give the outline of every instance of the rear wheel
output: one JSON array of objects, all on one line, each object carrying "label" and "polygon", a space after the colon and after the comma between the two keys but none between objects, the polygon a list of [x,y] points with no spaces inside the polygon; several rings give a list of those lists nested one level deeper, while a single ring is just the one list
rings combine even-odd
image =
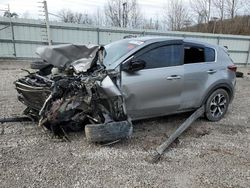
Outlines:
[{"label": "rear wheel", "polygon": [[208,120],[213,121],[218,121],[223,118],[226,113],[228,109],[229,103],[229,96],[227,92],[223,89],[217,89],[210,95],[206,102],[206,106],[205,115]]}]

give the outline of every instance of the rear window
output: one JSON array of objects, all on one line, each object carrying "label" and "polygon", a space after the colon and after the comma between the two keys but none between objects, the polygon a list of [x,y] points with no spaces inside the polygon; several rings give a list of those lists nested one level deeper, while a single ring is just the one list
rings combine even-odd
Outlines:
[{"label": "rear window", "polygon": [[196,63],[207,62],[214,62],[215,60],[215,50],[211,48],[205,47],[206,48],[194,46],[189,45],[191,46],[185,46],[184,57],[184,64]]}]

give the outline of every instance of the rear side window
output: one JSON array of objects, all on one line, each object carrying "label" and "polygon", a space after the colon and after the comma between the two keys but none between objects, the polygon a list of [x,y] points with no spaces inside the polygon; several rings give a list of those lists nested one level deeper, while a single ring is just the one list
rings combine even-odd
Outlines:
[{"label": "rear side window", "polygon": [[206,48],[194,46],[185,46],[184,49],[184,64],[196,63],[207,62],[211,62],[215,61],[215,50],[211,48],[205,47]]},{"label": "rear side window", "polygon": [[205,51],[205,62],[214,62],[215,60],[215,50],[211,48],[207,48],[206,46]]},{"label": "rear side window", "polygon": [[143,54],[136,59],[144,60],[146,62],[146,66],[145,69],[149,69],[165,67],[181,65],[182,64],[181,59],[182,45],[167,45],[169,46],[164,46],[153,49]]}]

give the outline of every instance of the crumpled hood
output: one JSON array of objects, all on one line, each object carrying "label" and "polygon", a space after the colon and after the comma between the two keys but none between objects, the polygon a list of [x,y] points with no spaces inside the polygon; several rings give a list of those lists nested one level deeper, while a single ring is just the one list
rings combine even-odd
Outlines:
[{"label": "crumpled hood", "polygon": [[69,67],[71,63],[75,61],[83,58],[85,63],[93,63],[93,62],[97,56],[97,52],[102,47],[98,45],[85,45],[65,44],[60,44],[62,45],[57,45],[41,47],[37,48],[36,53],[37,54],[44,60],[50,64],[58,68],[65,68]]}]

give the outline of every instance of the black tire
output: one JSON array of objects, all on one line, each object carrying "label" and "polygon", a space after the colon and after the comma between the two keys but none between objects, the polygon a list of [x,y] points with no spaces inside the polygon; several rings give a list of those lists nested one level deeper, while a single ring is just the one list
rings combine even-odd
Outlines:
[{"label": "black tire", "polygon": [[108,142],[117,140],[129,137],[132,133],[132,130],[133,128],[131,123],[127,121],[122,121],[118,122],[114,122],[102,124],[89,124],[85,126],[85,131],[86,137],[89,142]]},{"label": "black tire", "polygon": [[238,72],[237,70],[236,75],[236,77],[241,78],[243,78],[244,74],[242,72]]},{"label": "black tire", "polygon": [[227,112],[230,100],[229,95],[226,90],[222,89],[218,89],[214,91],[208,98],[205,105],[205,117],[210,121],[214,121],[212,122],[218,121],[223,118],[226,113]]}]

